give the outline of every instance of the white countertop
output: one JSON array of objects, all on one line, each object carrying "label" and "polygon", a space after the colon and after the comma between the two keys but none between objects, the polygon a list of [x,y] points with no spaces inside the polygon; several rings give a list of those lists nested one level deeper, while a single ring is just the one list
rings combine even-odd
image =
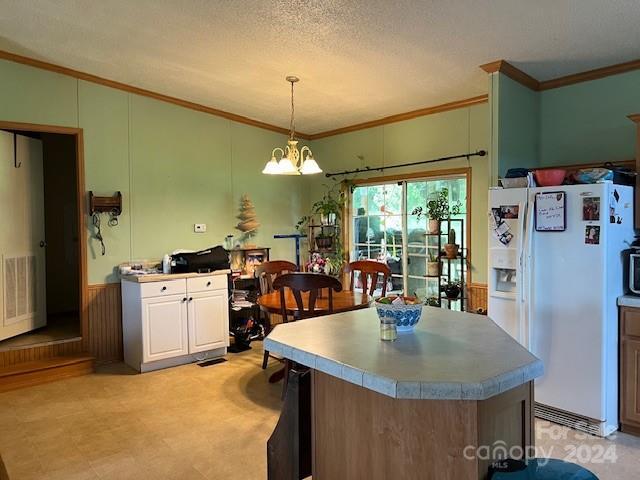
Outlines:
[{"label": "white countertop", "polygon": [[640,296],[630,295],[619,296],[617,302],[618,306],[636,307],[640,308]]},{"label": "white countertop", "polygon": [[516,387],[542,375],[543,363],[485,316],[451,311],[433,307],[423,307],[422,318],[412,333],[400,333],[394,343],[379,340],[379,321],[375,308],[342,313],[277,325],[265,340],[264,348],[301,364],[386,395],[401,399],[442,399],[483,400]]},{"label": "white countertop", "polygon": [[129,281],[139,283],[167,281],[179,279],[207,276],[218,275],[226,275],[231,273],[231,270],[228,269],[224,270],[217,270],[206,273],[197,273],[193,272],[189,273],[163,274],[126,275],[124,275],[120,278],[124,281]]}]

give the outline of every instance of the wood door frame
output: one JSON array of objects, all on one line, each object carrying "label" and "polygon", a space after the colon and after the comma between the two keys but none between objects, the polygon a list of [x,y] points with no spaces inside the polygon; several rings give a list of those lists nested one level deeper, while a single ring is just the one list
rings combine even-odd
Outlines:
[{"label": "wood door frame", "polygon": [[[85,188],[84,165],[84,150],[83,129],[80,128],[28,123],[5,121],[0,121],[0,130],[8,130],[43,133],[71,135],[75,137],[76,152],[75,164],[76,172],[77,213],[78,219],[78,239],[79,297],[80,301],[79,309],[82,349],[86,350],[88,343],[88,295],[87,246]],[[51,342],[45,344],[67,343],[70,339],[62,339]],[[43,344],[35,344],[31,345],[25,345],[24,350],[40,346]]]},{"label": "wood door frame", "polygon": [[[472,233],[471,225],[472,219],[472,166],[467,167],[455,168],[446,169],[432,170],[385,176],[366,178],[352,180],[350,183],[355,186],[364,186],[374,184],[388,183],[406,181],[416,181],[420,179],[430,180],[434,177],[446,178],[447,177],[465,177],[467,189],[466,210],[467,217],[466,221],[467,259],[466,257],[467,269],[467,277],[465,284],[468,288],[472,283],[472,268],[471,270],[472,251],[471,247]],[[345,242],[343,243],[349,247],[345,249],[346,257],[350,259],[351,249],[350,241],[351,217],[352,192],[349,192],[347,203],[347,215],[342,216],[350,219],[345,219]]]}]

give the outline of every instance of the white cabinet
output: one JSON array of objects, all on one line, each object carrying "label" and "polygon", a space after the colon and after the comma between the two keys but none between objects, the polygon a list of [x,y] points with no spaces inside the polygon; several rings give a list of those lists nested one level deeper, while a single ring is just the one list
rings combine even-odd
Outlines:
[{"label": "white cabinet", "polygon": [[145,363],[188,354],[189,352],[187,312],[187,301],[184,295],[177,295],[142,299],[142,325],[143,359]]},{"label": "white cabinet", "polygon": [[153,277],[144,278],[144,283],[135,278],[122,281],[123,337],[125,362],[138,371],[143,372],[190,362],[200,359],[224,355],[229,342],[228,329],[228,295],[226,275],[200,275],[173,279],[169,275],[158,276],[158,281],[153,281]]},{"label": "white cabinet", "polygon": [[228,327],[220,322],[212,322],[211,318],[228,318],[228,307],[226,290],[216,290],[209,292],[193,293],[188,300],[188,323],[189,345],[190,353],[200,352],[226,346],[228,341]]}]

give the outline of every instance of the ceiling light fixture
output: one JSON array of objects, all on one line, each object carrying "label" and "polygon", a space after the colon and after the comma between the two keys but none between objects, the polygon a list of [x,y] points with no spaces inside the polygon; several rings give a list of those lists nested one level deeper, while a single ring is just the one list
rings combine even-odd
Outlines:
[{"label": "ceiling light fixture", "polygon": [[[267,163],[262,172],[263,174],[280,175],[302,175],[322,173],[322,171],[313,157],[313,153],[308,146],[303,146],[299,151],[297,146],[298,142],[295,137],[294,98],[294,84],[300,80],[295,76],[287,76],[285,80],[291,84],[291,109],[290,132],[289,138],[284,149],[277,147],[273,149],[271,156],[271,160]],[[280,155],[280,159],[275,158],[278,153]]]}]

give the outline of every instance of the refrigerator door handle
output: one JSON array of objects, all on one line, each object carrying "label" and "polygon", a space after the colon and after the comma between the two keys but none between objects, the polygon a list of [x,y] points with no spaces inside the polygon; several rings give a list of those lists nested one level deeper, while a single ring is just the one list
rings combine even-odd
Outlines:
[{"label": "refrigerator door handle", "polygon": [[529,323],[530,318],[531,296],[532,275],[531,264],[531,252],[533,237],[533,224],[534,206],[533,201],[529,200],[524,211],[526,212],[522,253],[521,286],[520,324],[522,328],[522,344],[529,349],[531,348],[531,326]]},{"label": "refrigerator door handle", "polygon": [[519,243],[518,247],[519,251],[519,258],[520,282],[518,282],[519,298],[521,304],[525,302],[525,297],[524,280],[527,267],[526,262],[528,227],[528,219],[529,215],[528,206],[528,201],[522,205],[523,217],[522,215],[521,230],[519,236]]}]

